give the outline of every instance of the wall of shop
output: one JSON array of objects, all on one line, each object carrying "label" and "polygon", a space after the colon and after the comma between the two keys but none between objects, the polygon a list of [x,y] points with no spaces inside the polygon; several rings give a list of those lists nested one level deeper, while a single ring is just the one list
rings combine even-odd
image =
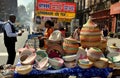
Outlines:
[{"label": "wall of shop", "polygon": [[113,31],[117,33],[118,32],[120,32],[120,2],[118,2],[113,4],[112,4],[110,8],[110,14],[113,18],[112,19],[112,27],[115,29]]}]

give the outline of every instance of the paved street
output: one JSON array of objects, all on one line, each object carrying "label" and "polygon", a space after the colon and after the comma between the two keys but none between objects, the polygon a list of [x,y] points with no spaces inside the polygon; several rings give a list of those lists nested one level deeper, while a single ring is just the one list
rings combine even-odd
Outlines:
[{"label": "paved street", "polygon": [[[4,45],[3,34],[0,34],[0,46],[1,44],[0,49],[0,65],[3,64],[5,64],[7,60],[7,53],[6,49]],[[22,48],[27,38],[28,32],[26,30],[23,35],[18,37],[17,36],[18,40],[16,44],[16,52],[17,50],[17,49],[21,48],[21,46]],[[16,65],[18,57],[18,52],[17,51],[17,55],[15,63]]]}]

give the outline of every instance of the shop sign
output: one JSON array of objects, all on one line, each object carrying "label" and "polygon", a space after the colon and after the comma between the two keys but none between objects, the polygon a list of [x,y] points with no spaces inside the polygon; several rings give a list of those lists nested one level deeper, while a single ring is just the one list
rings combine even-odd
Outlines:
[{"label": "shop sign", "polygon": [[69,13],[63,12],[59,12],[47,11],[37,11],[36,14],[36,16],[44,16],[51,17],[64,18],[74,18],[75,17],[75,13]]},{"label": "shop sign", "polygon": [[111,15],[114,14],[120,14],[120,2],[116,3],[112,5],[111,5],[110,9],[110,13]]},{"label": "shop sign", "polygon": [[76,11],[76,3],[72,2],[74,3],[70,2],[55,2],[49,1],[37,0],[36,5],[36,10],[39,11],[37,10],[43,11],[47,11],[60,12],[70,12],[75,13]]}]

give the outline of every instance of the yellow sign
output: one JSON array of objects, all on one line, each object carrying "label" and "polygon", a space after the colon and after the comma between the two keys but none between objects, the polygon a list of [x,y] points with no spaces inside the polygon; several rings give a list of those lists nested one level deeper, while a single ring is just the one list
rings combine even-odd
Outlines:
[{"label": "yellow sign", "polygon": [[36,14],[36,16],[47,16],[51,17],[64,18],[72,18],[70,19],[75,18],[75,13],[71,13],[63,12],[58,12],[46,11],[37,11]]}]

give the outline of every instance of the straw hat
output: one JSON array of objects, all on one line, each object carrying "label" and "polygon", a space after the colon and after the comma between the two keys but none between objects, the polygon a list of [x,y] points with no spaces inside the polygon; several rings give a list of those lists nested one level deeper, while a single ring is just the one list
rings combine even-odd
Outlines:
[{"label": "straw hat", "polygon": [[27,74],[32,71],[32,65],[23,65],[21,66],[16,66],[15,71],[16,69],[17,73],[24,75]]},{"label": "straw hat", "polygon": [[93,66],[93,62],[91,62],[87,59],[81,59],[83,60],[79,59],[78,61],[78,65],[82,68],[84,69],[91,68]]}]

